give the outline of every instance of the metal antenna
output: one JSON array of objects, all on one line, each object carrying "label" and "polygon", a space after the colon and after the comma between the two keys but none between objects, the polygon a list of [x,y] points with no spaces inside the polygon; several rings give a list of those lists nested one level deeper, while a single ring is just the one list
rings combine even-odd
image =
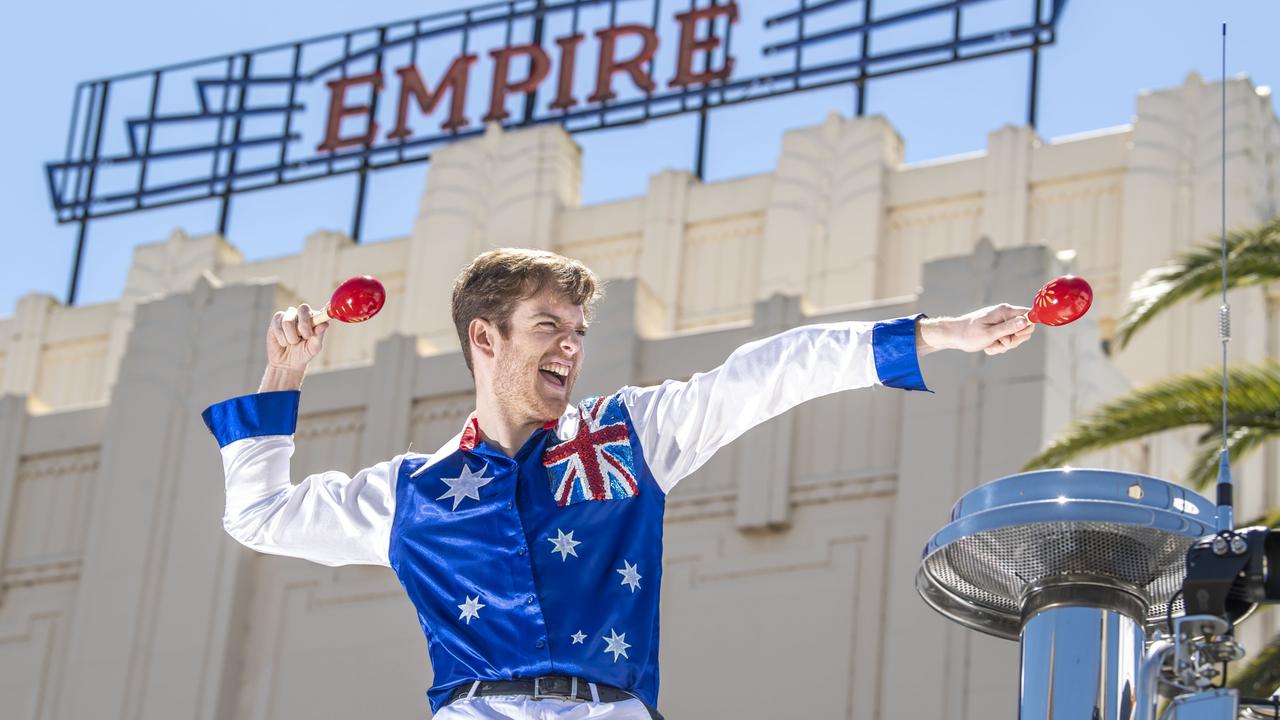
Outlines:
[{"label": "metal antenna", "polygon": [[1234,527],[1232,488],[1228,442],[1228,392],[1227,347],[1230,340],[1230,310],[1227,298],[1226,174],[1226,93],[1227,87],[1226,64],[1226,22],[1222,26],[1222,66],[1221,135],[1221,203],[1222,303],[1219,309],[1219,332],[1222,345],[1222,394],[1221,443],[1217,484],[1217,511],[1216,524],[1218,532],[1230,532]]}]

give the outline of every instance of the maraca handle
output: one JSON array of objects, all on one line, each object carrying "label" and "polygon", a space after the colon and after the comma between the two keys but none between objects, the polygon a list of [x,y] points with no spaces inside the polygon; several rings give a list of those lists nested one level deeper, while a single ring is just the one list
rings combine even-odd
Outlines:
[{"label": "maraca handle", "polygon": [[328,313],[328,304],[319,310],[312,312],[311,319],[313,326],[317,326],[329,322],[333,319]]}]

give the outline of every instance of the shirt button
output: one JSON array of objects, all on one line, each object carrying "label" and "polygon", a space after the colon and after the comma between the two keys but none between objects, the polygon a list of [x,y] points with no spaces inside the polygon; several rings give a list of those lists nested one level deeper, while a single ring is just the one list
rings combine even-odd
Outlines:
[{"label": "shirt button", "polygon": [[513,504],[510,502],[509,501],[506,505],[506,509],[510,510],[511,509],[513,508]]},{"label": "shirt button", "polygon": [[524,556],[527,552],[527,548],[523,546],[518,549],[518,553],[520,556]]},{"label": "shirt button", "polygon": [[534,595],[531,594],[526,596],[526,602],[527,604],[531,604],[533,603],[535,599]]},{"label": "shirt button", "polygon": [[540,639],[535,642],[535,647],[539,649],[543,648],[546,644],[544,639]]}]

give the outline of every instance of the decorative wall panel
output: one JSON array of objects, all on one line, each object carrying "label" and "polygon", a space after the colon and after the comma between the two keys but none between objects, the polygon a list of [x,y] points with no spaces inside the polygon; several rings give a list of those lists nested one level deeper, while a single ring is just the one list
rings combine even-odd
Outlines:
[{"label": "decorative wall panel", "polygon": [[878,297],[889,298],[917,293],[921,282],[920,267],[927,261],[941,257],[969,253],[981,235],[982,219],[982,198],[978,195],[965,195],[918,205],[890,208],[888,214],[888,234],[883,238],[879,255],[881,271]]},{"label": "decorative wall panel", "polygon": [[677,329],[685,329],[750,320],[759,274],[759,259],[765,218],[760,213],[724,219],[693,224],[686,227],[682,260],[677,315]]},{"label": "decorative wall panel", "polygon": [[449,439],[461,432],[468,417],[475,407],[474,397],[468,393],[442,396],[416,401],[411,412],[411,437],[415,451],[428,454],[433,452]]},{"label": "decorative wall panel", "polygon": [[292,460],[292,479],[296,482],[307,475],[328,470],[339,470],[350,475],[362,468],[358,465],[361,435],[364,425],[364,409],[350,409],[341,411],[304,415],[299,418],[295,439],[296,448]]},{"label": "decorative wall panel", "polygon": [[20,462],[9,535],[4,540],[4,585],[11,586],[65,581],[78,577],[97,474],[99,452],[96,447],[81,450],[28,457]]}]

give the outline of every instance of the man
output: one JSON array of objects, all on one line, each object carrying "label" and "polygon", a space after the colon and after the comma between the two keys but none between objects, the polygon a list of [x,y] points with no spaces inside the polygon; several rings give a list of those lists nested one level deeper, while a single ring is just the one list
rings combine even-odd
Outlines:
[{"label": "man", "polygon": [[998,354],[1022,344],[1035,328],[1022,315],[1029,309],[998,305],[955,318],[910,317],[879,323],[852,322],[805,326],[745,345],[714,370],[649,388],[625,387],[608,396],[568,404],[582,365],[589,313],[600,292],[593,273],[580,263],[543,251],[500,249],[483,254],[462,271],[453,289],[452,312],[466,363],[476,383],[476,408],[460,433],[431,455],[407,453],[356,473],[322,472],[291,486],[289,467],[300,390],[308,363],[321,351],[327,325],[313,326],[307,305],[274,314],[267,336],[268,366],[258,393],[215,404],[203,416],[221,446],[228,485],[224,527],[236,540],[258,551],[299,557],[327,565],[376,564],[393,568],[416,608],[428,642],[434,677],[429,700],[437,718],[657,718],[658,610],[664,496],[722,447],[752,427],[806,400],[842,390],[879,384],[924,391],[916,356],[945,347]]}]

